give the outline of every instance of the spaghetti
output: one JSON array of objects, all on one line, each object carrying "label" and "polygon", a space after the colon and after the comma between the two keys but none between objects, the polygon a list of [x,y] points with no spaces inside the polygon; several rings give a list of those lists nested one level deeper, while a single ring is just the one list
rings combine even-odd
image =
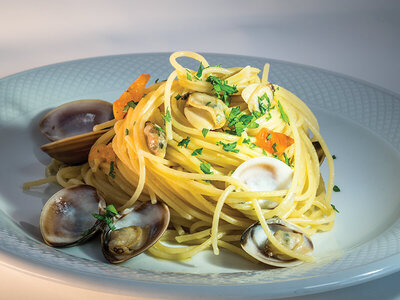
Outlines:
[{"label": "spaghetti", "polygon": [[[332,157],[319,131],[318,122],[309,108],[296,96],[282,87],[268,82],[269,64],[264,69],[262,80],[257,76],[260,70],[249,66],[245,67],[224,68],[220,66],[210,66],[204,57],[194,52],[182,51],[171,54],[170,61],[174,69],[166,81],[153,84],[144,90],[144,95],[134,108],[129,108],[124,118],[97,125],[94,130],[111,129],[94,143],[88,163],[78,166],[64,166],[55,160],[46,170],[47,179],[26,184],[25,187],[51,182],[57,182],[64,187],[82,183],[94,186],[109,204],[113,204],[119,210],[130,207],[138,201],[162,201],[169,206],[171,213],[170,227],[159,242],[148,250],[155,257],[174,260],[188,259],[203,250],[212,247],[215,254],[219,254],[219,246],[252,260],[239,246],[240,237],[245,228],[259,221],[271,243],[280,251],[298,259],[308,261],[313,259],[308,255],[300,254],[281,245],[268,228],[265,219],[277,216],[298,226],[309,235],[319,231],[330,231],[334,223],[335,213],[330,204],[334,178]],[[292,183],[288,189],[268,191],[250,191],[242,181],[230,176],[242,162],[261,156],[273,157],[287,163],[293,170]],[[162,155],[149,150],[149,137],[144,134],[149,123],[166,139]],[[258,140],[261,130],[286,136],[286,145],[272,144],[272,153]],[[313,141],[319,142],[327,158],[330,172],[326,189],[320,171],[320,167]],[[182,56],[193,58],[201,63],[199,70],[189,70],[178,63],[177,59]],[[276,204],[266,209],[260,203],[267,200]],[[108,148],[113,155],[97,155],[93,152],[104,154]],[[268,87],[270,94],[260,92]],[[200,103],[211,97],[210,103]]]}]

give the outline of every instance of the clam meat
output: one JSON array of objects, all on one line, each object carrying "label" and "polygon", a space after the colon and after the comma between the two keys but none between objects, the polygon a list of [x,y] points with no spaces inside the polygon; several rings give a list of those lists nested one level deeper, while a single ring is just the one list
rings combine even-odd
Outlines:
[{"label": "clam meat", "polygon": [[[281,252],[269,241],[259,221],[251,226],[242,234],[241,241],[241,246],[249,255],[266,264],[278,267],[292,267],[301,264],[302,261]],[[311,240],[300,228],[277,217],[269,219],[265,221],[275,237],[282,246],[299,254],[307,254],[313,251],[313,244]]]},{"label": "clam meat", "polygon": [[187,101],[184,109],[184,113],[187,119],[192,126],[198,129],[202,129],[205,128],[211,130],[222,128],[226,122],[226,118],[225,113],[228,109],[228,108],[223,101],[213,96],[203,93],[196,92],[190,94]]},{"label": "clam meat", "polygon": [[124,210],[117,218],[113,226],[116,228],[105,227],[101,235],[101,242],[103,254],[108,261],[112,263],[120,263],[138,255],[145,251],[158,241],[167,228],[170,220],[170,215],[168,207],[164,204],[160,202],[153,204],[150,202],[143,202],[133,208]]}]

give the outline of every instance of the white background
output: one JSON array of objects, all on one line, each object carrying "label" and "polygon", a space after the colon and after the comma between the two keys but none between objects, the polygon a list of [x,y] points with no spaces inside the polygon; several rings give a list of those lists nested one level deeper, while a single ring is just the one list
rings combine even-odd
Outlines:
[{"label": "white background", "polygon": [[[0,0],[0,78],[35,67],[73,59],[116,54],[184,50],[238,54],[264,57],[311,65],[358,78],[400,95],[400,1],[357,0],[319,1],[314,0],[268,1],[125,1],[121,0],[107,1],[103,0],[91,1],[10,1]],[[64,299],[125,299],[103,293],[80,289],[38,278],[0,265],[0,287],[3,295],[10,299],[40,299],[38,297]],[[400,299],[400,272],[387,277],[353,287],[326,293],[293,299],[345,299],[350,298],[373,299]]]}]

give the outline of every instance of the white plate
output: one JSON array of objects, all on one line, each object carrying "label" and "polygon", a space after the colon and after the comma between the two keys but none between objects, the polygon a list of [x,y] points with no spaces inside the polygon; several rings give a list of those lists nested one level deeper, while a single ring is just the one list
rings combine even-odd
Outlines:
[{"label": "white plate", "polygon": [[[336,159],[336,183],[342,191],[333,195],[333,202],[339,210],[334,229],[330,232],[314,235],[316,262],[289,269],[266,269],[261,266],[255,266],[227,252],[215,257],[210,251],[199,254],[189,262],[169,262],[142,255],[120,265],[109,265],[103,258],[96,240],[84,246],[66,249],[56,249],[46,246],[41,239],[38,227],[41,206],[58,187],[47,186],[24,192],[21,188],[23,182],[42,177],[48,159],[38,147],[46,141],[38,132],[37,125],[45,110],[71,100],[87,98],[101,98],[111,101],[120,95],[140,73],[152,74],[152,81],[165,79],[172,70],[168,61],[169,53],[138,54],[104,57],[74,61],[39,68],[0,79],[0,138],[1,142],[0,219],[0,246],[2,262],[41,276],[84,287],[145,297],[188,298],[260,298],[281,297],[325,291],[374,279],[400,270],[400,196],[398,189],[400,182],[400,100],[398,96],[350,78],[306,66],[261,58],[216,54],[205,55],[211,64],[222,64],[227,67],[252,65],[261,69],[266,61],[271,63],[270,80],[291,90],[306,102],[316,114],[321,126],[322,133]],[[193,61],[183,60],[192,69],[198,66]]]}]

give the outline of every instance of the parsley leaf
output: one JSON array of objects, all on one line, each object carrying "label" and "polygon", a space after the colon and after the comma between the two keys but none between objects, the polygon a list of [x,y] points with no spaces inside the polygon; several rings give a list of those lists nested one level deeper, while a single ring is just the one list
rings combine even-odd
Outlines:
[{"label": "parsley leaf", "polygon": [[272,145],[272,147],[275,153],[277,152],[276,146],[278,145],[275,143]]},{"label": "parsley leaf", "polygon": [[122,112],[125,113],[130,109],[128,108],[132,108],[134,109],[137,105],[137,103],[133,101],[129,101],[125,107],[123,108]]},{"label": "parsley leaf", "polygon": [[187,70],[186,76],[189,81],[192,81],[192,77],[189,71]]},{"label": "parsley leaf", "polygon": [[113,223],[113,217],[117,215],[118,213],[114,206],[113,205],[109,205],[105,208],[105,212],[106,211],[104,215],[96,214],[98,213],[93,213],[92,216],[101,221],[105,223],[111,230],[115,230],[116,229]]},{"label": "parsley leaf", "polygon": [[340,188],[336,185],[334,185],[333,190],[335,192],[340,192]]},{"label": "parsley leaf", "polygon": [[239,122],[235,124],[235,131],[237,136],[241,136],[241,135],[244,131],[246,127],[245,126],[242,122]]},{"label": "parsley leaf", "polygon": [[285,159],[285,163],[290,167],[293,167],[293,158],[291,159],[285,154],[287,153],[283,153]]},{"label": "parsley leaf", "polygon": [[227,119],[229,128],[230,127],[232,126],[237,122],[238,122],[241,112],[240,111],[240,107],[238,106],[233,108],[232,108]]},{"label": "parsley leaf", "polygon": [[289,119],[282,106],[279,100],[278,102],[278,107],[281,114],[281,118],[289,125],[290,125]]},{"label": "parsley leaf", "polygon": [[199,155],[203,154],[202,153],[203,148],[197,148],[199,149],[195,149],[192,153],[191,155],[194,156]]},{"label": "parsley leaf", "polygon": [[165,130],[157,125],[154,126],[154,127],[158,132],[158,136],[161,136],[162,133],[165,133]]},{"label": "parsley leaf", "polygon": [[331,206],[335,212],[336,211],[338,214],[339,212],[335,206],[336,205],[331,204]]},{"label": "parsley leaf", "polygon": [[181,97],[180,93],[179,95],[178,93],[175,97],[176,100],[179,100]]},{"label": "parsley leaf", "polygon": [[190,141],[190,137],[185,137],[187,138],[182,139],[178,144],[179,147],[183,147],[187,148],[188,145]]},{"label": "parsley leaf", "polygon": [[212,84],[214,88],[215,94],[218,98],[223,100],[228,107],[230,103],[230,96],[238,91],[235,85],[231,86],[232,85],[228,85],[227,81],[222,80],[219,78],[215,76],[209,76],[206,80],[206,81],[211,83]]},{"label": "parsley leaf", "polygon": [[222,148],[222,149],[228,152],[232,152],[237,153],[239,152],[239,149],[235,149],[237,145],[237,142],[229,143],[226,144],[220,141],[216,144],[224,146]]},{"label": "parsley leaf", "polygon": [[253,121],[247,126],[247,127],[251,129],[252,128],[258,128],[259,126],[259,124],[257,122]]},{"label": "parsley leaf", "polygon": [[336,155],[332,155],[332,159],[336,159]]},{"label": "parsley leaf", "polygon": [[115,161],[111,161],[110,164],[110,170],[108,175],[114,179],[115,177],[114,162]]},{"label": "parsley leaf", "polygon": [[249,147],[251,148],[249,149],[253,149],[258,146],[254,143],[250,143]]},{"label": "parsley leaf", "polygon": [[331,204],[332,207],[334,211],[336,211],[338,214],[339,212],[336,207],[335,205]]},{"label": "parsley leaf", "polygon": [[165,122],[171,122],[171,115],[169,110],[168,107],[165,115],[162,115],[162,119],[163,118]]},{"label": "parsley leaf", "polygon": [[209,129],[203,128],[202,130],[202,134],[204,137],[205,138],[209,131]]},{"label": "parsley leaf", "polygon": [[199,80],[202,75],[202,73],[204,69],[203,65],[202,64],[201,62],[198,69],[198,70],[195,76],[197,76],[195,77]]},{"label": "parsley leaf", "polygon": [[208,163],[202,162],[200,165],[200,167],[201,171],[205,174],[213,174],[213,172],[211,170],[211,165]]},{"label": "parsley leaf", "polygon": [[250,138],[246,138],[244,139],[243,140],[244,145],[245,144],[249,144],[250,142]]},{"label": "parsley leaf", "polygon": [[125,133],[126,131],[126,135],[129,135],[129,129],[127,127]]}]

